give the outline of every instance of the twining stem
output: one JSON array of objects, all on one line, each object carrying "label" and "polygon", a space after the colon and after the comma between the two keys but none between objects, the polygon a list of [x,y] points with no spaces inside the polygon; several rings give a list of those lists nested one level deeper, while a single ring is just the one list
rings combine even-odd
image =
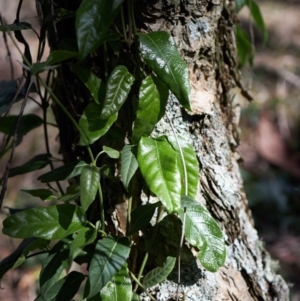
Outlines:
[{"label": "twining stem", "polygon": [[104,213],[103,198],[102,190],[101,185],[99,180],[98,185],[99,201],[100,207],[100,211],[101,227],[101,231],[105,232],[105,217]]},{"label": "twining stem", "polygon": [[[158,225],[161,220],[163,216],[164,211],[164,207],[162,206],[160,206],[159,209],[159,211],[155,227],[154,226],[154,231],[152,235],[151,241],[149,245],[148,249],[152,249],[151,248],[156,237],[158,231],[159,225]],[[140,268],[137,279],[140,281],[142,275],[148,259],[149,253],[148,251],[147,251],[144,256],[143,261]],[[138,283],[137,283],[134,289],[134,291],[135,293],[138,288]]]},{"label": "twining stem", "polygon": [[148,293],[146,289],[134,275],[131,271],[130,273],[131,277],[132,277],[137,284],[137,285],[141,287],[150,299],[154,301],[157,301],[152,295]]},{"label": "twining stem", "polygon": [[[178,263],[178,275],[177,284],[176,301],[180,300],[179,299],[179,290],[181,279],[181,253],[184,239],[184,235],[186,219],[186,207],[184,207],[184,211],[182,223],[182,227],[181,236],[178,249],[177,261]],[[188,182],[186,166],[181,146],[180,145],[176,132],[170,119],[167,113],[166,115],[168,120],[175,137],[177,145],[179,150],[182,163],[183,167],[184,174],[185,194],[186,195],[188,195]]]}]

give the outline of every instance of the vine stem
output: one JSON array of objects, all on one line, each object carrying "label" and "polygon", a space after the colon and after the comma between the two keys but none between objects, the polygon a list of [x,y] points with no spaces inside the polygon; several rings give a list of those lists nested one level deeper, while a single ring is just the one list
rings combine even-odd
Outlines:
[{"label": "vine stem", "polygon": [[[148,249],[150,249],[151,248],[157,234],[158,230],[158,225],[161,220],[163,216],[164,210],[163,206],[160,206],[158,215],[156,223],[156,228],[154,229],[154,233],[153,233],[151,241]],[[147,251],[143,259],[143,261],[140,268],[138,275],[138,280],[139,282],[140,280],[142,275],[146,264],[148,259],[149,253],[148,251]],[[134,289],[134,291],[135,293],[138,287],[138,282],[137,283]]]},{"label": "vine stem", "polygon": [[[181,254],[184,238],[184,233],[186,221],[186,207],[184,207],[184,211],[182,223],[182,230],[179,245],[177,258],[178,266],[178,277],[177,282],[176,301],[180,300],[179,299],[179,290],[181,279]],[[188,195],[188,183],[186,166],[181,146],[180,145],[176,131],[167,113],[166,112],[166,116],[168,120],[175,137],[177,145],[179,150],[182,163],[184,172],[185,193],[185,195]]]},{"label": "vine stem", "polygon": [[131,277],[136,281],[137,285],[141,287],[150,299],[154,301],[157,301],[146,289],[134,275],[131,271],[130,273]]}]

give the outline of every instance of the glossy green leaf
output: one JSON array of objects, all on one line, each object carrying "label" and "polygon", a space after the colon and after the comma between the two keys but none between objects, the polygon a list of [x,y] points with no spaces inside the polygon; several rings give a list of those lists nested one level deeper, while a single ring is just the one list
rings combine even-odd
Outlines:
[{"label": "glossy green leaf", "polygon": [[121,269],[125,263],[129,255],[130,249],[130,245],[128,239],[124,237],[114,237],[110,235],[98,241],[95,250],[93,258],[92,258],[89,270],[89,278],[90,286],[89,297],[91,297],[98,293]]},{"label": "glossy green leaf", "polygon": [[177,159],[177,153],[169,143],[165,137],[161,137],[157,139],[153,139],[145,137],[142,137],[139,143],[138,152],[138,161],[141,172],[146,182],[150,189],[161,201],[165,207],[168,213],[177,212],[180,207],[181,182]]},{"label": "glossy green leaf", "polygon": [[55,50],[51,52],[46,62],[48,66],[56,64],[61,62],[62,61],[75,57],[79,54],[76,52],[64,50]]},{"label": "glossy green leaf", "polygon": [[14,176],[24,174],[33,171],[41,169],[48,165],[50,161],[48,155],[46,154],[40,154],[42,155],[37,155],[22,165],[17,167],[14,167],[9,170],[9,177],[13,177]]},{"label": "glossy green leaf", "polygon": [[95,166],[87,165],[82,169],[80,179],[80,185],[81,205],[82,207],[84,212],[85,212],[94,200],[96,196],[97,191],[100,180],[100,176],[98,168]]},{"label": "glossy green leaf", "polygon": [[76,30],[79,52],[80,59],[82,60],[90,53],[96,49],[99,45],[105,41],[105,37],[112,23],[119,11],[120,7],[124,0],[112,0],[108,1],[90,0],[83,0],[81,4],[76,13]]},{"label": "glossy green leaf", "polygon": [[87,166],[88,165],[84,161],[80,161],[80,162],[73,163],[69,163],[59,167],[49,172],[44,174],[37,178],[42,182],[45,183],[56,181],[60,181],[74,177],[80,174],[83,167]]},{"label": "glossy green leaf", "polygon": [[[81,81],[82,81],[89,90],[95,102],[98,104],[102,101],[102,103],[105,95],[105,86],[104,84],[99,77],[95,75],[92,71],[79,65],[75,64],[69,64],[70,68],[71,71],[76,74]],[[99,114],[100,116],[101,108],[98,109],[100,110]]]},{"label": "glossy green leaf", "polygon": [[[187,142],[184,138],[179,135],[177,136],[180,147],[182,151],[183,157],[185,164],[187,175],[188,187],[188,191],[187,189],[188,194],[191,198],[195,198],[198,189],[199,181],[199,167],[197,158],[194,150],[192,145]],[[168,137],[169,141],[177,152],[177,159],[178,167],[180,171],[182,187],[181,185],[181,195],[186,195],[185,183],[184,168],[177,141],[174,136],[172,137]]]},{"label": "glossy green leaf", "polygon": [[85,278],[83,274],[76,271],[73,271],[58,281],[43,295],[43,299],[46,301],[55,301],[63,301],[72,300],[72,299],[75,295],[79,289],[82,282]]},{"label": "glossy green leaf", "polygon": [[106,94],[104,101],[103,107],[100,118],[103,120],[110,118],[113,114],[117,113],[122,105],[125,101],[127,97],[132,85],[134,81],[134,78],[131,73],[130,74],[125,66],[119,65],[112,72],[108,80]]},{"label": "glossy green leaf", "polygon": [[31,195],[35,197],[39,197],[41,200],[46,201],[50,201],[56,198],[53,194],[51,190],[47,189],[35,189],[31,190],[20,190]]},{"label": "glossy green leaf", "polygon": [[183,60],[172,37],[169,33],[160,31],[144,34],[140,34],[140,47],[143,57],[148,65],[167,86],[173,93],[184,108],[191,111],[190,102],[190,88],[189,73],[187,65]]},{"label": "glossy green leaf", "polygon": [[156,209],[156,208],[162,203],[158,202],[156,203],[143,205],[138,207],[131,212],[131,221],[130,228],[127,235],[131,235],[144,228],[148,225]]},{"label": "glossy green leaf", "polygon": [[154,128],[155,124],[159,121],[164,112],[168,97],[168,89],[165,86],[165,90],[167,93],[160,93],[152,77],[153,76],[147,76],[142,82],[139,93],[139,99],[138,108],[136,114],[137,116],[134,124],[134,128],[132,136],[132,144],[138,143],[140,137],[145,136],[149,136]]},{"label": "glossy green leaf", "polygon": [[[216,221],[211,216],[207,209],[200,204],[195,202],[194,200],[187,196],[182,196],[182,208],[186,207],[185,237],[189,244],[199,249],[198,257],[202,265],[210,272],[215,272],[224,264],[226,257],[226,250],[222,232]],[[179,209],[179,214],[182,221],[184,217],[184,209]]]},{"label": "glossy green leaf", "polygon": [[110,158],[117,159],[120,157],[120,152],[116,150],[106,146],[103,146],[103,150]]},{"label": "glossy green leaf", "polygon": [[132,285],[131,280],[128,274],[127,264],[125,264],[121,270],[114,276],[112,280],[107,283],[105,287],[101,290],[100,294],[101,298],[101,301],[131,301],[132,299]]},{"label": "glossy green leaf", "polygon": [[59,201],[66,202],[71,201],[78,198],[80,195],[80,186],[75,185],[72,185],[68,186],[65,194],[59,197],[58,198]]},{"label": "glossy green leaf", "polygon": [[150,272],[146,274],[143,280],[143,284],[145,288],[149,288],[161,282],[167,278],[167,277],[172,271],[174,267],[176,262],[176,257],[172,257],[168,256],[162,267],[157,267],[150,271]]},{"label": "glossy green leaf", "polygon": [[20,22],[18,23],[9,24],[1,25],[0,28],[0,32],[5,32],[16,31],[32,29],[32,27],[30,23],[24,22]]},{"label": "glossy green leaf", "polygon": [[[29,132],[35,128],[39,127],[43,122],[43,121],[39,116],[32,114],[27,114],[29,115],[24,115],[21,119],[19,129],[18,128],[17,145],[19,145],[22,141],[24,136]],[[13,115],[5,117],[0,117],[0,124],[1,124],[0,128],[0,132],[2,132],[6,134],[9,134],[12,128],[16,122],[18,117],[17,115]]]},{"label": "glossy green leaf", "polygon": [[86,222],[86,219],[84,213],[80,207],[70,204],[64,204],[60,205],[56,205],[47,207],[36,207],[31,209],[27,209],[10,216],[3,221],[3,233],[12,237],[19,238],[28,238],[32,236],[49,240],[58,239],[65,237],[83,228]]},{"label": "glossy green leaf", "polygon": [[131,179],[135,173],[138,167],[138,163],[133,150],[136,146],[129,145],[125,145],[121,153],[121,179],[123,184],[127,190]]},{"label": "glossy green leaf", "polygon": [[87,245],[93,243],[97,236],[97,231],[96,229],[84,228],[83,229],[78,232],[78,233],[74,238],[70,245],[70,257],[72,260],[81,252],[83,247]]},{"label": "glossy green leaf", "polygon": [[50,253],[47,257],[43,262],[42,270],[41,270],[39,282],[40,282],[40,293],[43,300],[51,300],[46,297],[51,289],[51,288],[56,282],[60,276],[64,268],[63,263],[68,257],[68,251],[65,247],[61,249],[56,252]]},{"label": "glossy green leaf", "polygon": [[108,119],[104,120],[100,119],[101,109],[99,105],[94,103],[90,103],[86,108],[84,112],[79,121],[79,125],[81,129],[80,136],[80,140],[78,144],[82,146],[92,144],[101,137],[106,134],[106,133],[117,119],[118,113],[111,115]]}]

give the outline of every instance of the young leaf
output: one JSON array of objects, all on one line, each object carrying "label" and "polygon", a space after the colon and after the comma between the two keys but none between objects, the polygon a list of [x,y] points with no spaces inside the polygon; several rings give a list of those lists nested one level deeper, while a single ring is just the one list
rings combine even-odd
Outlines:
[{"label": "young leaf", "polygon": [[72,300],[72,299],[75,295],[79,289],[80,286],[85,277],[83,274],[76,271],[73,271],[58,281],[52,286],[49,289],[43,296],[44,301],[45,300],[49,300],[61,301]]},{"label": "young leaf", "polygon": [[56,198],[52,193],[52,191],[48,189],[36,189],[32,190],[20,190],[31,195],[35,197],[39,197],[41,200],[46,201],[50,201]]},{"label": "young leaf", "polygon": [[87,245],[93,243],[97,236],[97,232],[96,229],[84,228],[83,229],[79,231],[79,232],[75,237],[73,241],[71,242],[70,247],[70,255],[69,257],[73,260],[81,251],[83,247]]},{"label": "young leaf", "polygon": [[138,150],[138,161],[141,172],[146,182],[150,189],[161,201],[169,213],[177,212],[180,207],[180,198],[181,188],[180,173],[177,161],[177,154],[164,136],[157,139],[151,139],[143,136],[140,140]]},{"label": "young leaf", "polygon": [[186,207],[186,221],[184,230],[186,239],[192,246],[196,247],[200,250],[198,256],[201,263],[208,271],[215,272],[224,264],[226,257],[226,250],[222,232],[216,221],[211,216],[207,209],[200,204],[195,202],[194,200],[187,196],[182,196],[182,207],[179,211],[180,218],[183,220],[184,214],[183,208]]},{"label": "young leaf", "polygon": [[100,294],[101,298],[101,301],[131,301],[132,299],[132,285],[131,280],[128,274],[127,264],[125,264],[121,270],[114,276],[112,280],[107,283],[105,287],[101,290]]},{"label": "young leaf", "polygon": [[188,67],[182,58],[172,37],[166,32],[160,31],[145,34],[140,34],[140,47],[143,57],[148,65],[167,86],[173,93],[184,108],[191,111],[190,102],[190,87]]},{"label": "young leaf", "polygon": [[82,146],[92,144],[101,137],[106,134],[106,133],[117,119],[118,113],[113,114],[109,118],[105,120],[101,120],[100,117],[101,112],[101,108],[98,104],[90,103],[86,108],[84,112],[79,121],[79,125],[82,130],[80,133],[80,140],[78,144]]},{"label": "young leaf", "polygon": [[59,197],[58,198],[59,201],[66,202],[71,201],[79,197],[80,195],[80,186],[75,185],[71,185],[67,187],[66,194],[63,195]]},{"label": "young leaf", "polygon": [[99,45],[105,41],[105,37],[111,25],[119,10],[121,5],[124,0],[112,0],[108,1],[90,0],[83,0],[81,4],[76,13],[76,30],[79,52],[80,59],[82,60],[90,53],[96,49]]},{"label": "young leaf", "polygon": [[138,167],[138,163],[136,158],[133,152],[133,148],[136,146],[129,145],[125,145],[121,153],[121,179],[123,183],[123,184],[127,190],[131,179],[136,171]]},{"label": "young leaf", "polygon": [[158,202],[155,202],[157,203],[143,205],[138,207],[134,210],[132,211],[131,216],[131,223],[130,228],[127,235],[131,235],[142,229],[147,226],[153,216],[154,213],[156,208],[162,203]]},{"label": "young leaf", "polygon": [[130,247],[128,239],[124,237],[114,237],[110,235],[98,241],[95,250],[93,258],[92,258],[89,270],[89,281],[90,285],[89,298],[93,296],[99,292],[121,269],[129,255]]},{"label": "young leaf", "polygon": [[[192,146],[182,137],[178,134],[178,139],[180,147],[182,151],[186,169],[187,174],[188,188],[188,194],[191,198],[195,198],[198,189],[199,179],[199,170],[198,161],[196,155]],[[182,160],[179,149],[177,141],[174,137],[168,137],[169,141],[177,152],[177,159],[178,167],[180,171],[182,187],[181,188],[181,195],[185,195],[185,179]]]},{"label": "young leaf", "polygon": [[78,162],[74,163],[69,163],[55,169],[38,177],[38,178],[41,182],[46,183],[55,181],[59,181],[72,178],[80,174],[83,167],[88,166],[86,165],[88,164],[83,161]]},{"label": "young leaf", "polygon": [[[27,114],[29,115],[24,115],[21,119],[19,129],[18,131],[17,144],[18,145],[22,142],[23,138],[27,133],[35,128],[39,127],[42,123],[43,125],[43,121],[39,116],[32,114]],[[4,134],[9,134],[12,128],[17,120],[18,116],[14,115],[9,116],[5,117],[0,116],[0,125],[1,123],[0,131],[6,133]]]},{"label": "young leaf", "polygon": [[33,236],[39,238],[50,240],[63,238],[83,228],[86,222],[86,219],[84,213],[80,207],[70,204],[64,204],[60,205],[56,205],[47,207],[36,207],[31,209],[27,209],[10,216],[3,221],[3,233],[12,237],[19,238],[28,238]]},{"label": "young leaf", "polygon": [[48,155],[46,154],[40,154],[42,155],[37,155],[22,165],[17,167],[11,168],[9,171],[9,177],[13,177],[14,176],[23,174],[40,169],[41,169],[48,165],[50,161]]},{"label": "young leaf", "polygon": [[114,159],[118,159],[120,155],[120,152],[116,150],[106,146],[103,146],[103,150],[109,157]]},{"label": "young leaf", "polygon": [[[105,90],[105,86],[101,79],[95,75],[92,71],[81,66],[76,64],[69,64],[70,68],[70,70],[78,76],[78,77],[85,85],[89,90],[94,100],[98,105],[102,99],[102,103],[103,102],[102,97],[104,100]],[[98,116],[99,117],[101,111],[101,107]]]},{"label": "young leaf", "polygon": [[[150,135],[155,125],[159,120],[165,110],[166,103],[168,98],[168,93],[165,95],[160,93],[152,77],[153,76],[147,76],[142,82],[139,93],[139,101],[138,108],[136,113],[137,117],[134,124],[134,128],[133,132],[132,139],[133,144],[138,143],[140,137]],[[165,90],[168,92],[168,90],[165,86]]]},{"label": "young leaf", "polygon": [[242,66],[249,60],[250,63],[252,63],[253,57],[254,55],[252,45],[250,41],[249,37],[246,31],[245,31],[238,25],[236,25],[236,37],[238,54],[240,61],[240,65]]},{"label": "young leaf", "polygon": [[79,53],[65,50],[55,50],[53,51],[52,51],[47,59],[46,63],[48,66],[56,64],[61,62],[62,61],[69,59],[73,57],[78,56],[78,54]]},{"label": "young leaf", "polygon": [[117,113],[127,97],[132,85],[134,81],[134,77],[128,71],[125,66],[119,65],[112,72],[108,80],[106,94],[104,101],[103,107],[100,118],[103,120],[110,118],[113,114]]},{"label": "young leaf", "polygon": [[143,284],[145,288],[149,288],[161,282],[167,278],[167,277],[172,271],[174,267],[176,262],[176,258],[168,256],[162,267],[157,267],[152,270],[148,273],[145,276],[143,280]]},{"label": "young leaf", "polygon": [[84,212],[85,212],[94,200],[96,195],[100,179],[99,169],[95,166],[87,165],[82,169],[80,179],[80,183],[81,205]]},{"label": "young leaf", "polygon": [[20,22],[18,23],[9,24],[1,25],[0,28],[0,32],[5,32],[16,31],[32,29],[32,27],[30,23],[24,22]]}]

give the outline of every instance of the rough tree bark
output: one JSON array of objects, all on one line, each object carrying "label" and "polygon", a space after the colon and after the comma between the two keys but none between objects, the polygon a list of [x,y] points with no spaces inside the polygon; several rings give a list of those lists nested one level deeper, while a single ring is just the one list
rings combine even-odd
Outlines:
[{"label": "rough tree bark", "polygon": [[[236,86],[240,86],[236,62],[236,54],[234,36],[235,15],[233,9],[233,1],[209,0],[180,0],[178,4],[170,0],[140,0],[135,3],[138,30],[145,32],[163,30],[172,34],[176,43],[189,67],[191,80],[193,113],[188,113],[180,108],[175,98],[171,98],[167,110],[177,131],[185,136],[195,147],[200,165],[200,190],[198,194],[198,201],[207,206],[213,216],[220,224],[226,237],[227,257],[225,266],[215,273],[206,272],[194,262],[183,265],[181,292],[184,300],[205,300],[282,301],[288,300],[289,291],[287,285],[274,269],[275,265],[259,239],[248,207],[238,164],[240,158],[236,149],[238,145],[238,113],[232,106],[232,98],[231,89]],[[73,75],[64,73],[64,84],[58,87],[57,91],[63,96],[66,85],[70,94],[63,98],[72,112],[82,112],[82,95],[75,89]],[[55,113],[59,126],[63,153],[66,161],[74,160],[78,154],[72,148],[76,133],[68,132],[65,118],[60,116],[60,112],[56,108]],[[158,300],[174,300],[176,290],[176,277],[171,278],[150,290]],[[167,119],[162,119],[156,129],[157,133],[166,133],[171,130]],[[123,121],[129,119],[125,105]],[[149,300],[146,295],[142,300]],[[58,36],[62,29],[58,28]]]}]

